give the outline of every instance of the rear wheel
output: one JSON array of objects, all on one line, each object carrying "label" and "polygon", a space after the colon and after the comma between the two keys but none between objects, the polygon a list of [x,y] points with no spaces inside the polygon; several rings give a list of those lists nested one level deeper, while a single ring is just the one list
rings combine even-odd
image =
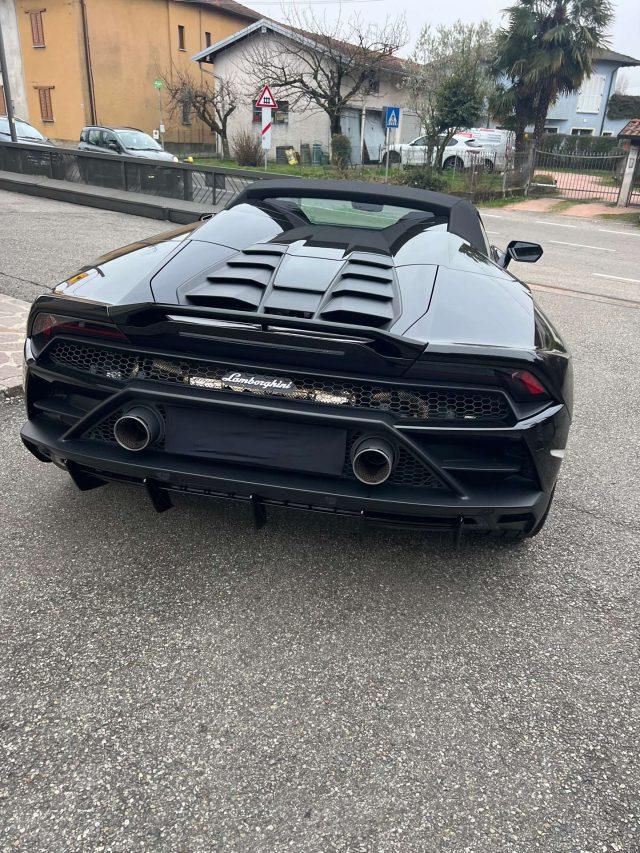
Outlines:
[{"label": "rear wheel", "polygon": [[492,160],[486,159],[484,162],[484,167],[485,171],[490,173],[494,171],[495,165],[494,167],[494,163]]},{"label": "rear wheel", "polygon": [[455,168],[456,170],[460,170],[464,168],[464,163],[461,158],[453,156],[446,159],[443,164],[443,168],[447,170],[451,170]]},{"label": "rear wheel", "polygon": [[[389,165],[398,165],[401,160],[401,156],[399,152],[393,151],[389,151]],[[386,156],[384,160],[386,163]]]}]

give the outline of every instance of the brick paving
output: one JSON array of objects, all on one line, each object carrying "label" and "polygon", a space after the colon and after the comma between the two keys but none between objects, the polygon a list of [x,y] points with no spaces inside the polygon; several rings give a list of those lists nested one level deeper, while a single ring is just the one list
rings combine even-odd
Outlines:
[{"label": "brick paving", "polygon": [[30,304],[0,293],[0,397],[11,396],[19,391],[22,383],[22,354],[26,328],[26,322]]}]

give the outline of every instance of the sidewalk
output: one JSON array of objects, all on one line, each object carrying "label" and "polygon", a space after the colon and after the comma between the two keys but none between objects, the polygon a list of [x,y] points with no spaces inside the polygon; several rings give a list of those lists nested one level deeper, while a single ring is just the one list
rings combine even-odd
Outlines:
[{"label": "sidewalk", "polygon": [[222,194],[216,205],[194,202],[190,202],[164,197],[87,185],[44,177],[0,171],[0,189],[32,195],[156,219],[166,220],[180,224],[187,224],[198,220],[202,214],[215,212],[225,206],[229,199],[228,194]]},{"label": "sidewalk", "polygon": [[22,359],[27,317],[30,304],[6,295],[0,294],[0,399],[20,393],[22,385]]}]

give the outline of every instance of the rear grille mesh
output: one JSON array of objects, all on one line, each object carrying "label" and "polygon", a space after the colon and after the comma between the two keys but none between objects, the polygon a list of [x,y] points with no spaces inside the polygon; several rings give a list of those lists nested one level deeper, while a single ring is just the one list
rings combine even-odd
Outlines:
[{"label": "rear grille mesh", "polygon": [[[329,377],[287,373],[282,373],[296,384],[296,392],[286,396],[310,402],[339,405],[391,413],[401,418],[429,421],[506,423],[512,417],[506,398],[500,392],[490,391],[419,388],[400,388]],[[174,357],[156,357],[146,354],[65,340],[54,342],[49,351],[49,358],[54,364],[122,383],[137,379],[147,379],[214,390],[236,391],[257,396],[276,396],[273,392],[234,387],[222,382],[222,377],[230,373],[228,368],[201,361]]]}]

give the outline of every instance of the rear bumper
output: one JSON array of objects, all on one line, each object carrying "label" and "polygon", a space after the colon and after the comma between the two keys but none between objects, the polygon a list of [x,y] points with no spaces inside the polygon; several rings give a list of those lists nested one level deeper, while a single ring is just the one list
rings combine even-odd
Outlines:
[{"label": "rear bumper", "polygon": [[[145,486],[153,494],[175,491],[332,514],[354,516],[377,523],[432,529],[459,529],[482,531],[519,530],[530,532],[536,528],[548,507],[560,462],[549,457],[549,437],[562,432],[566,411],[562,406],[503,431],[516,435],[545,460],[536,477],[537,482],[515,476],[462,488],[457,478],[438,467],[416,440],[416,431],[400,430],[393,420],[367,413],[358,414],[300,406],[290,406],[284,401],[226,399],[192,389],[162,390],[143,382],[135,382],[111,395],[72,426],[30,408],[30,416],[21,433],[24,444],[39,459],[52,462],[69,471],[79,488],[90,488],[103,482],[118,481]],[[339,425],[385,435],[420,458],[443,481],[438,488],[408,486],[387,483],[382,486],[366,486],[353,479],[254,467],[192,455],[172,454],[159,447],[132,454],[115,444],[87,438],[87,432],[114,412],[134,402],[160,406],[178,402],[191,407],[240,412],[252,417],[284,417],[300,423]]]}]

